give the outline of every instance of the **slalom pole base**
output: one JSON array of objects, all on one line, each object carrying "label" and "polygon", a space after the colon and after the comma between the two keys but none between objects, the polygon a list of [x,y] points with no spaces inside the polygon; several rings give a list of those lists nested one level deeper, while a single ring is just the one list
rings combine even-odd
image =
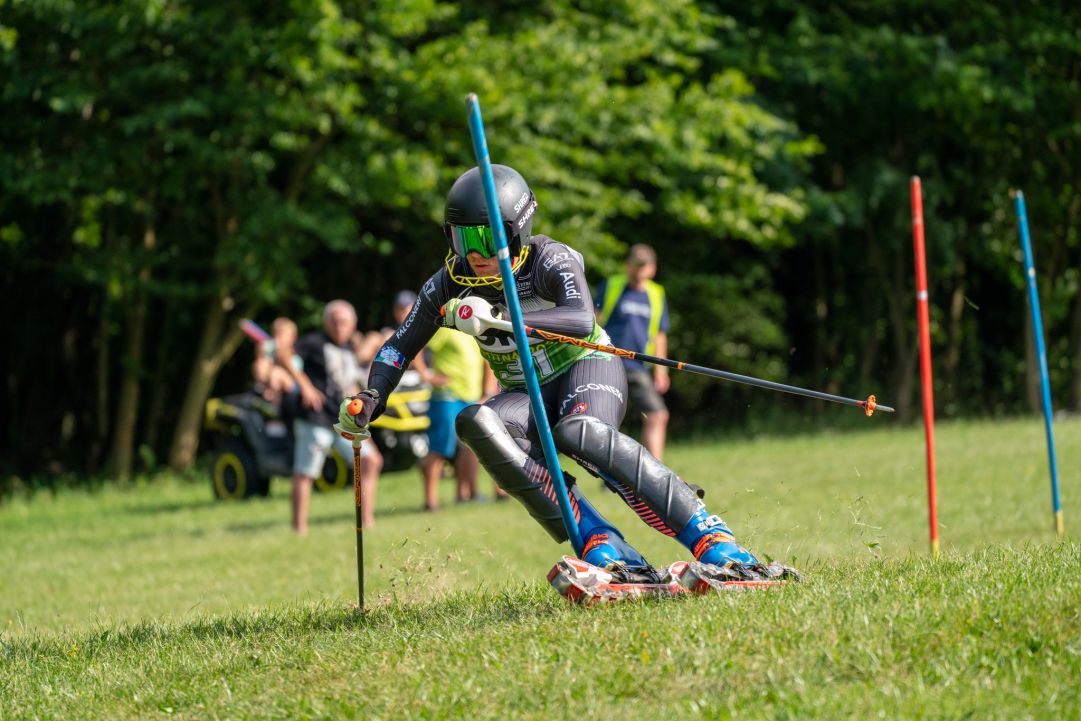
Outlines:
[{"label": "slalom pole base", "polygon": [[1055,529],[1058,536],[1063,536],[1065,531],[1064,522],[1064,516],[1062,510],[1055,511]]},{"label": "slalom pole base", "polygon": [[940,556],[940,544],[938,539],[931,540],[931,551],[933,560],[938,560]]}]

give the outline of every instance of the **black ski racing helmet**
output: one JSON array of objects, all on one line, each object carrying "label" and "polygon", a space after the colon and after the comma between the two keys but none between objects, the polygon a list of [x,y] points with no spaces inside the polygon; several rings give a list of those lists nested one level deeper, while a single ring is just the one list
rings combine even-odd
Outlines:
[{"label": "black ski racing helmet", "polygon": [[[475,249],[486,257],[493,257],[496,251],[494,238],[491,233],[480,168],[474,167],[464,173],[456,180],[448,194],[445,208],[444,231],[453,252],[460,257]],[[518,257],[523,245],[528,243],[537,206],[535,198],[524,178],[515,170],[507,166],[495,164],[491,167],[511,259]]]}]

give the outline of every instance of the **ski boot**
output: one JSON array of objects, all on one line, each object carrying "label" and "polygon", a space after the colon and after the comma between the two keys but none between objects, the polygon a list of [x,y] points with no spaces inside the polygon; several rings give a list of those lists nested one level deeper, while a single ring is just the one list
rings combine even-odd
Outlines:
[{"label": "ski boot", "polygon": [[579,529],[583,544],[579,557],[587,563],[607,571],[620,581],[626,583],[658,583],[661,579],[657,572],[640,553],[625,540],[621,533],[596,510],[575,484],[570,487],[579,511]]},{"label": "ski boot", "polygon": [[660,575],[637,550],[627,543],[618,530],[611,527],[600,526],[592,529],[590,535],[584,538],[584,544],[581,559],[587,563],[607,571],[624,583],[656,583],[661,581]]},{"label": "ski boot", "polygon": [[[570,601],[584,605],[590,605],[649,597],[670,597],[687,592],[672,576],[664,577],[610,525],[605,524],[592,527],[585,536],[581,559],[565,556],[551,569],[547,579],[557,591]],[[588,515],[583,511],[583,520]]]},{"label": "ski boot", "polygon": [[579,526],[583,541],[580,560],[566,555],[551,569],[547,579],[559,593],[573,602],[588,605],[652,596],[673,596],[686,592],[671,575],[662,576],[637,550],[626,541],[618,530],[602,517],[576,488],[572,492],[580,513]]},{"label": "ski boot", "polygon": [[692,552],[696,560],[678,574],[680,582],[687,590],[698,593],[731,588],[770,586],[789,580],[799,581],[799,574],[791,567],[778,563],[763,564],[752,554],[737,543],[733,534],[720,517],[708,513],[704,507],[700,507],[682,531],[677,535],[677,539]]}]

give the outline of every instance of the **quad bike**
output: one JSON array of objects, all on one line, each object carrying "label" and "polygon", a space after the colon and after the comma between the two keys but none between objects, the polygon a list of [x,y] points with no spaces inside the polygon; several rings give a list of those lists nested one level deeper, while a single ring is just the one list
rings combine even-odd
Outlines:
[{"label": "quad bike", "polygon": [[[240,499],[268,495],[270,478],[274,476],[292,476],[293,446],[292,414],[287,403],[284,409],[267,401],[255,391],[209,399],[205,408],[204,437],[211,450],[210,472],[214,496],[219,499]],[[407,371],[397,389],[389,396],[386,412],[372,424],[372,438],[384,456],[384,469],[388,471],[405,470],[427,455],[428,406],[430,391],[415,371]],[[334,450],[328,455],[321,474],[313,482],[318,491],[327,491],[351,486],[351,461]]]}]

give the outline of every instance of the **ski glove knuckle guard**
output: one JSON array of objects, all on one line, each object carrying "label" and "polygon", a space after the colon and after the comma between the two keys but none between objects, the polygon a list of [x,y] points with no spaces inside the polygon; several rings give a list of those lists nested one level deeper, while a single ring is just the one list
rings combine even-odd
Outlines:
[{"label": "ski glove knuckle guard", "polygon": [[482,298],[474,296],[463,298],[455,298],[448,301],[443,307],[443,324],[473,336],[480,336],[489,330],[497,321],[490,303]]},{"label": "ski glove knuckle guard", "polygon": [[[379,403],[379,392],[368,389],[342,401],[340,405],[338,420],[343,429],[352,433],[358,433],[370,423],[373,414]],[[357,411],[355,401],[359,401],[361,405],[360,411],[354,414],[350,411]]]}]

